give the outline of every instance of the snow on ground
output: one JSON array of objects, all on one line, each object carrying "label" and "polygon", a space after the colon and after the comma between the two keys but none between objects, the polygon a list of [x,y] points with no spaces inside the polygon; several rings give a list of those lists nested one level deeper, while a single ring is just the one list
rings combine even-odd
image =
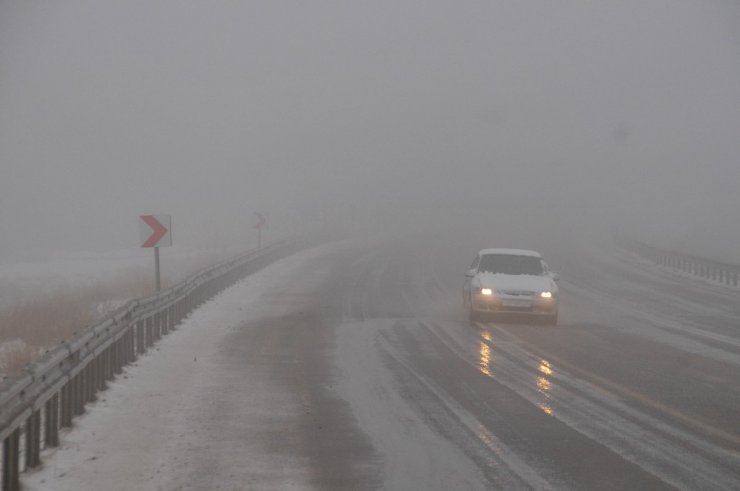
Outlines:
[{"label": "snow on ground", "polygon": [[[49,294],[62,289],[96,286],[105,282],[135,275],[154,281],[154,262],[152,249],[135,248],[111,251],[103,253],[62,253],[52,254],[47,260],[39,261],[0,264],[0,308],[6,307],[16,302]],[[160,249],[162,278],[173,283],[196,271],[225,258],[232,257],[247,249],[199,249],[180,246],[174,246]]]},{"label": "snow on ground", "polygon": [[[225,375],[217,361],[219,341],[248,321],[284,313],[285,307],[264,299],[269,292],[279,291],[294,283],[295,270],[337,246],[327,245],[297,254],[272,265],[233,286],[200,308],[133,365],[129,366],[106,390],[98,395],[98,401],[88,407],[85,415],[75,420],[75,428],[63,434],[60,449],[46,449],[42,454],[43,469],[22,477],[25,490],[144,490],[189,489],[186,485],[173,487],[173,474],[186,470],[187,462],[180,461],[173,447],[182,446],[194,448],[204,445],[196,428],[191,427],[184,415],[196,411],[204,402],[193,395],[196,388]],[[308,471],[304,463],[299,461],[269,462],[246,441],[240,443],[239,453],[243,462],[255,467],[254,473],[264,473],[266,468],[281,469],[273,478],[271,489],[305,489]],[[299,410],[289,399],[295,395],[280,393],[277,388],[260,386],[253,389],[276,391],[268,397],[251,401],[242,417],[247,418],[271,412],[277,407],[284,411]],[[231,489],[242,489],[236,482]]]}]

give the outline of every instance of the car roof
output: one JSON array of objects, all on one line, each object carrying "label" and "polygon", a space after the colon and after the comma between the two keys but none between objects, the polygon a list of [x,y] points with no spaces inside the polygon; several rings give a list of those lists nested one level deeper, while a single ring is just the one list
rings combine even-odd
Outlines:
[{"label": "car roof", "polygon": [[541,256],[538,252],[530,250],[522,249],[500,248],[481,249],[478,254],[482,256],[483,255],[492,255],[496,254],[503,255],[508,255],[531,256],[541,258]]}]

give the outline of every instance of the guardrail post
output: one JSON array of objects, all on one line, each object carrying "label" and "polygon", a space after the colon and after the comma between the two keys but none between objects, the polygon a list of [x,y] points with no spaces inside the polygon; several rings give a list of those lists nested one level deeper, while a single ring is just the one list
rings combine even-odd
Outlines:
[{"label": "guardrail post", "polygon": [[98,381],[97,390],[100,391],[105,390],[107,387],[106,361],[106,351],[108,350],[103,350],[98,357],[98,376],[97,383]]},{"label": "guardrail post", "polygon": [[168,334],[168,328],[169,322],[168,317],[169,309],[166,309],[161,312],[161,332],[162,336],[164,336]]},{"label": "guardrail post", "polygon": [[135,362],[138,356],[136,348],[136,341],[135,336],[136,332],[134,323],[129,327],[129,345],[130,361]]},{"label": "guardrail post", "polygon": [[80,380],[80,390],[81,388],[80,398],[81,404],[84,406],[89,399],[89,381],[90,365],[89,363],[79,372]]},{"label": "guardrail post", "polygon": [[123,350],[123,361],[124,365],[129,364],[132,360],[132,356],[130,346],[130,330],[127,328],[122,338]]},{"label": "guardrail post", "polygon": [[105,348],[100,354],[100,368],[99,366],[101,376],[100,377],[100,389],[102,390],[107,387],[107,383],[110,379],[109,374],[108,364],[108,360],[109,348]]},{"label": "guardrail post", "polygon": [[33,412],[31,416],[26,421],[25,444],[25,458],[26,468],[34,468],[40,464],[41,412],[38,410]]},{"label": "guardrail post", "polygon": [[118,340],[113,343],[114,351],[116,355],[115,374],[119,374],[122,373],[122,369],[124,365],[124,355],[123,342],[123,338],[119,338]]},{"label": "guardrail post", "polygon": [[149,316],[145,321],[146,329],[146,345],[147,349],[153,345],[153,316]]},{"label": "guardrail post", "polygon": [[161,339],[161,315],[159,312],[153,315],[153,342],[155,342]]},{"label": "guardrail post", "polygon": [[93,359],[90,365],[91,366],[90,388],[92,395],[91,402],[95,400],[97,396],[97,392],[99,388],[100,368],[102,353],[98,353]]},{"label": "guardrail post", "polygon": [[[88,363],[83,371],[83,395],[82,402],[84,406],[92,399],[93,395],[92,396],[93,391],[92,380],[93,367],[91,363]],[[93,360],[94,363],[94,357]]]},{"label": "guardrail post", "polygon": [[81,407],[83,403],[84,397],[84,382],[83,378],[84,368],[75,377],[75,410],[74,415],[78,415],[82,414]]},{"label": "guardrail post", "polygon": [[83,406],[86,404],[89,399],[90,395],[90,390],[89,377],[91,368],[89,363],[80,371],[81,381],[81,402]]},{"label": "guardrail post", "polygon": [[115,371],[114,364],[115,366],[115,356],[114,349],[111,344],[106,350],[106,359],[107,361],[106,366],[107,378],[110,382],[114,379]]},{"label": "guardrail post", "polygon": [[129,329],[128,335],[129,345],[129,361],[132,362],[136,361],[137,357],[135,341],[135,327],[133,324]]},{"label": "guardrail post", "polygon": [[115,356],[113,348],[113,345],[109,345],[105,350],[105,375],[107,381],[112,381],[114,378],[115,369],[114,368],[115,359],[114,358]]},{"label": "guardrail post", "polygon": [[3,462],[2,477],[3,491],[19,491],[19,465],[20,443],[20,429],[16,428],[10,435],[6,437],[3,443]]},{"label": "guardrail post", "polygon": [[136,330],[137,350],[137,354],[141,354],[145,351],[144,342],[144,325],[143,321],[136,321]]},{"label": "guardrail post", "polygon": [[99,356],[99,363],[98,368],[99,372],[98,383],[98,390],[101,391],[107,389],[107,379],[105,370],[106,364],[106,350],[103,350]]},{"label": "guardrail post", "polygon": [[110,345],[112,357],[112,377],[114,378],[116,374],[120,373],[120,355],[119,344],[117,340]]},{"label": "guardrail post", "polygon": [[57,393],[45,403],[45,441],[47,446],[52,447],[57,447],[59,444],[59,435],[58,431],[59,427],[59,394]]},{"label": "guardrail post", "polygon": [[135,361],[136,357],[133,344],[133,326],[128,327],[125,335],[126,343],[126,362],[127,364]]},{"label": "guardrail post", "polygon": [[87,404],[89,402],[94,400],[95,396],[93,382],[94,368],[95,358],[93,358],[92,362],[87,365],[84,371],[84,385],[85,389],[83,401],[83,404]]},{"label": "guardrail post", "polygon": [[70,409],[70,401],[69,388],[70,382],[67,382],[62,388],[60,394],[60,427],[67,427],[71,426]]},{"label": "guardrail post", "polygon": [[181,306],[182,300],[178,300],[175,304],[174,309],[175,307],[175,323],[178,324],[182,321],[183,318],[182,313],[182,304]]},{"label": "guardrail post", "polygon": [[93,359],[89,365],[88,384],[88,395],[87,402],[92,402],[96,400],[97,396],[97,368],[99,361],[99,354],[93,358]]},{"label": "guardrail post", "polygon": [[70,409],[70,418],[72,419],[78,414],[77,411],[78,409],[77,396],[78,376],[73,376],[69,384]]},{"label": "guardrail post", "polygon": [[84,408],[83,391],[83,384],[82,371],[75,376],[74,391],[74,415],[77,416],[84,414],[85,410]]},{"label": "guardrail post", "polygon": [[118,360],[118,355],[116,347],[116,343],[114,342],[109,346],[110,354],[110,379],[113,380],[117,372]]},{"label": "guardrail post", "polygon": [[87,402],[94,402],[97,398],[98,381],[99,373],[100,358],[101,358],[99,353],[92,361],[89,365],[88,388],[88,395]]}]

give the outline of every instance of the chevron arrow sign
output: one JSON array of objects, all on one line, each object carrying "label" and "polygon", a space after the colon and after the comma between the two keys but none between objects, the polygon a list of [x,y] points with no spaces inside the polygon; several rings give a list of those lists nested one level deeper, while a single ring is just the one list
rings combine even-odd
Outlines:
[{"label": "chevron arrow sign", "polygon": [[171,215],[145,215],[140,217],[139,226],[142,248],[163,247],[172,246],[171,221]]}]

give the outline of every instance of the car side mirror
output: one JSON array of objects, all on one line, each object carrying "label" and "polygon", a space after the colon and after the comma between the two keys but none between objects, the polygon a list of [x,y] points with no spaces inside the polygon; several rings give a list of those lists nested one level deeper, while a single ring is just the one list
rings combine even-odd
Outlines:
[{"label": "car side mirror", "polygon": [[552,277],[553,281],[557,281],[556,282],[560,280],[560,278],[559,274],[555,273],[551,273],[551,279]]},{"label": "car side mirror", "polygon": [[472,278],[475,276],[476,272],[476,270],[474,269],[470,269],[465,273],[465,277]]}]

